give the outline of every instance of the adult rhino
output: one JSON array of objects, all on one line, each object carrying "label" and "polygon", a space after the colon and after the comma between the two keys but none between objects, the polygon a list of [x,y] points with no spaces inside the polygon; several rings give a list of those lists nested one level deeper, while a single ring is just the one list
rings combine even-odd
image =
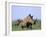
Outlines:
[{"label": "adult rhino", "polygon": [[33,15],[32,17],[30,13],[28,16],[21,20],[18,20],[17,26],[18,25],[22,27],[22,29],[26,27],[26,28],[30,29],[28,28],[32,29],[32,25],[36,23],[37,22],[33,20]]}]

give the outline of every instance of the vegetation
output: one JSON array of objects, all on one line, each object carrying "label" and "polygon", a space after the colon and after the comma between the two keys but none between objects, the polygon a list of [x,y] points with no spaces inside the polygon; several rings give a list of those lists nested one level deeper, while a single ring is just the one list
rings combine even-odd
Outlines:
[{"label": "vegetation", "polygon": [[[26,30],[28,30],[27,29],[27,28],[22,29],[21,26],[17,26],[16,24],[17,22],[16,21],[12,21],[12,31],[17,31]],[[32,27],[32,30],[39,30],[41,29],[41,20],[37,20],[36,24],[33,24]],[[31,29],[28,29],[29,30],[31,30]]]}]

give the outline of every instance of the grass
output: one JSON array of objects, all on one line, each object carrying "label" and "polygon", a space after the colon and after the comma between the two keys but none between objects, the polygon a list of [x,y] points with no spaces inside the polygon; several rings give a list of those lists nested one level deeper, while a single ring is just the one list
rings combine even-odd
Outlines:
[{"label": "grass", "polygon": [[[39,19],[38,22],[35,22],[37,23],[32,25],[32,30],[40,30],[41,28],[41,21]],[[12,31],[21,31],[22,30],[21,26],[17,26],[16,27],[15,22],[16,21],[12,22]],[[25,28],[24,30],[26,30]]]}]

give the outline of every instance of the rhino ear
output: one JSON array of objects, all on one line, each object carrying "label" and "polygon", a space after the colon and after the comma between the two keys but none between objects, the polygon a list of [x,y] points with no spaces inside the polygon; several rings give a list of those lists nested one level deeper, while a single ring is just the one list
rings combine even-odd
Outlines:
[{"label": "rhino ear", "polygon": [[31,14],[28,15],[31,17]]}]

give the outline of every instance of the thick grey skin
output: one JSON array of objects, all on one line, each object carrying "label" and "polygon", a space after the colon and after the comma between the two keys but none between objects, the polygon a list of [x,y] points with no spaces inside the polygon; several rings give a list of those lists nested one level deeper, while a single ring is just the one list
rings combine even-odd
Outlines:
[{"label": "thick grey skin", "polygon": [[22,29],[27,28],[28,29],[32,29],[32,24],[36,24],[36,21],[33,22],[33,15],[32,17],[29,13],[29,17],[28,15],[25,20],[25,17],[24,20],[18,20],[17,26],[18,25],[19,27],[20,25]]}]

